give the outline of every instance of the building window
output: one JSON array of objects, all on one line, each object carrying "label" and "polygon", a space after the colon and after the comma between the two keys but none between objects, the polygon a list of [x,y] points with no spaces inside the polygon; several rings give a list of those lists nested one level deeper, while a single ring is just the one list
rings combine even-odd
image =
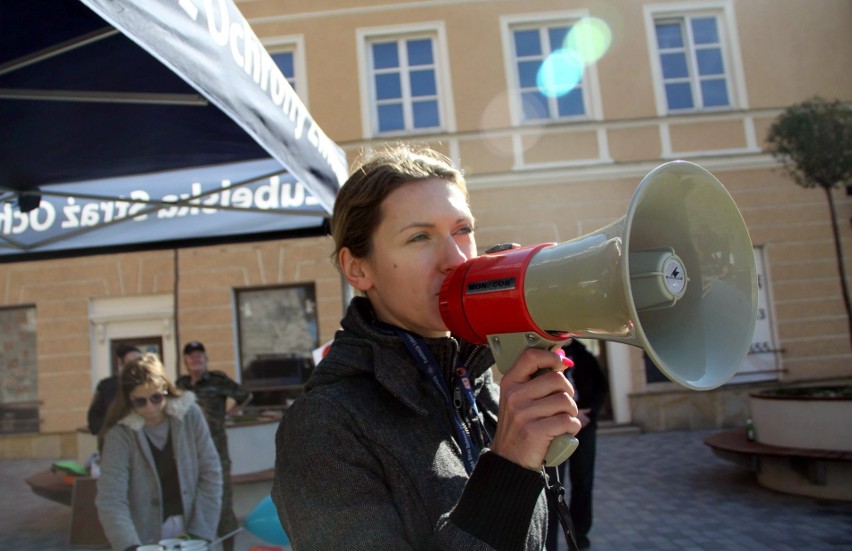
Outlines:
[{"label": "building window", "polygon": [[279,69],[291,87],[303,102],[307,105],[308,94],[304,39],[303,35],[284,35],[265,38],[263,44],[273,61]]},{"label": "building window", "polygon": [[583,117],[587,114],[584,77],[585,63],[577,53],[567,47],[566,42],[572,27],[568,22],[547,25],[535,24],[514,25],[511,30],[514,75],[518,91],[519,111],[522,123],[538,123],[554,120]]},{"label": "building window", "polygon": [[296,73],[296,63],[294,51],[290,50],[291,51],[285,51],[273,52],[270,54],[273,60],[279,68],[294,91],[297,90]]},{"label": "building window", "polygon": [[39,406],[37,382],[36,347],[36,328],[35,307],[0,308],[0,376],[2,380],[0,387],[0,434],[31,432],[39,432]]},{"label": "building window", "polygon": [[319,346],[318,325],[314,283],[282,287],[235,290],[241,381],[244,387],[252,391],[255,396],[250,406],[260,408],[285,408],[289,401],[301,393],[304,384],[313,368],[312,351]]},{"label": "building window", "polygon": [[726,53],[724,44],[722,19],[714,14],[657,17],[653,21],[661,76],[668,112],[708,110],[730,108],[732,104],[730,69],[726,60]]},{"label": "building window", "polygon": [[432,35],[417,35],[399,39],[373,38],[367,40],[367,58],[370,86],[373,130],[375,134],[435,131],[443,127],[436,43]]}]

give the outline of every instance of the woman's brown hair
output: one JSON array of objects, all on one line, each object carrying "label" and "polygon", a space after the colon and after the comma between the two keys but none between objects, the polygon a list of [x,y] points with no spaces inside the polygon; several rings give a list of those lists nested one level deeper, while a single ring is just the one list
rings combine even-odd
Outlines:
[{"label": "woman's brown hair", "polygon": [[98,434],[98,450],[102,452],[104,438],[107,431],[115,425],[133,409],[130,397],[131,392],[138,386],[153,383],[162,387],[167,398],[180,396],[182,392],[175,387],[165,374],[163,366],[159,358],[154,353],[146,353],[124,365],[119,376],[118,391],[116,396],[109,408],[103,425]]},{"label": "woman's brown hair", "polygon": [[452,183],[458,187],[467,199],[468,193],[464,177],[449,158],[424,146],[396,145],[377,151],[370,155],[354,170],[337,195],[331,220],[331,235],[336,246],[331,259],[339,269],[339,251],[346,246],[355,258],[368,258],[372,251],[372,236],[382,219],[381,204],[388,195],[400,186],[411,182],[438,178]]}]

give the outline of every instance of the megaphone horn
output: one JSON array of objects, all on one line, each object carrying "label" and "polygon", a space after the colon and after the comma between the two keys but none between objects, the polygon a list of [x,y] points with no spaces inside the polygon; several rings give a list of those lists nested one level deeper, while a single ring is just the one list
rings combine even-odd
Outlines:
[{"label": "megaphone horn", "polygon": [[[590,234],[560,244],[548,243],[525,247],[506,245],[461,264],[445,280],[439,295],[440,312],[447,327],[454,333],[474,343],[490,345],[499,369],[505,373],[526,348],[557,348],[571,336],[612,341],[640,347],[668,378],[692,390],[706,390],[718,387],[731,378],[740,367],[750,347],[757,315],[757,277],[752,245],[744,221],[730,194],[714,176],[700,166],[684,161],[673,161],[655,168],[640,182],[624,217]],[[576,440],[566,434],[552,444],[544,463],[549,466],[564,462],[576,446]]]}]

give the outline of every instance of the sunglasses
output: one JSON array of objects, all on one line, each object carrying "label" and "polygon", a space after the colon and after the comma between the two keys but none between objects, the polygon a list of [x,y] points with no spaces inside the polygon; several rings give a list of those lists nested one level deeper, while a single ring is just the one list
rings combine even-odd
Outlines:
[{"label": "sunglasses", "polygon": [[149,401],[152,405],[156,406],[161,404],[165,398],[167,392],[164,391],[155,393],[147,397],[137,397],[131,398],[131,403],[134,408],[139,409],[144,408]]}]

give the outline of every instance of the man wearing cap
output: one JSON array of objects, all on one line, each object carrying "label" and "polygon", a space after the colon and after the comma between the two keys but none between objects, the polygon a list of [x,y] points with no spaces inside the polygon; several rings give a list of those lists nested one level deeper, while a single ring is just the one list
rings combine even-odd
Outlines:
[{"label": "man wearing cap", "polygon": [[[219,371],[209,371],[207,367],[208,360],[204,345],[197,341],[191,341],[183,347],[183,360],[187,373],[175,380],[178,388],[194,392],[207,420],[210,432],[220,457],[223,481],[222,510],[216,536],[222,537],[239,528],[232,506],[232,492],[230,482],[231,463],[228,451],[228,445],[224,419],[249,403],[252,398],[252,393],[245,389],[223,372]],[[233,538],[229,538],[223,542],[223,549],[228,550],[233,549]],[[236,402],[230,409],[226,408],[228,397]]]}]

